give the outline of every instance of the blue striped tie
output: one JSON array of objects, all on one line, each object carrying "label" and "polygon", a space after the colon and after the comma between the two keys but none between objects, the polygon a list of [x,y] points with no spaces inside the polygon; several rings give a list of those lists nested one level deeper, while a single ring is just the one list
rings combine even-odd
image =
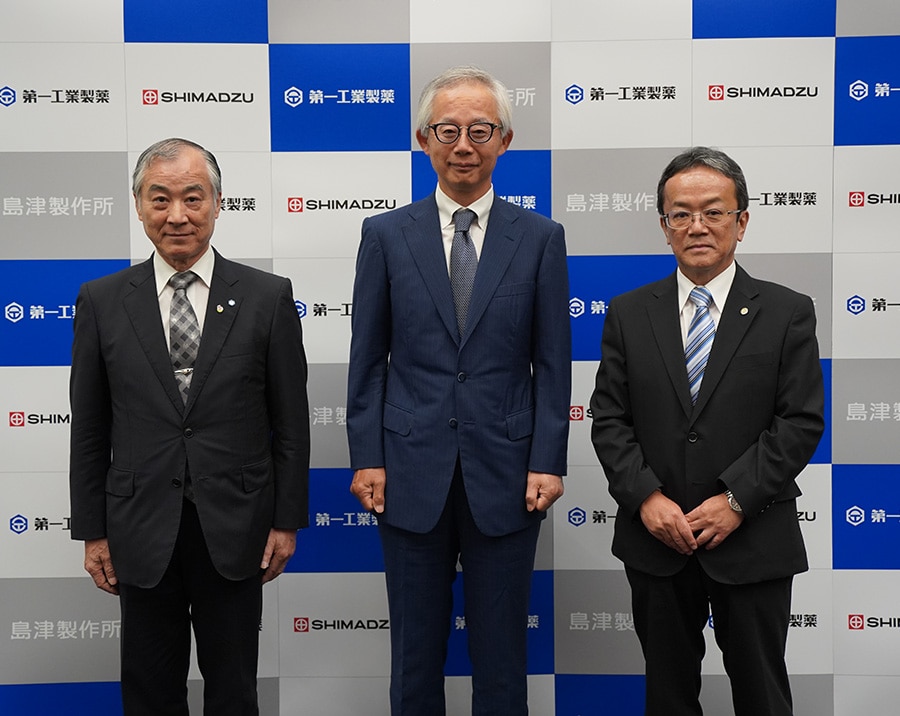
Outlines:
[{"label": "blue striped tie", "polygon": [[715,326],[709,311],[709,307],[712,302],[711,294],[707,288],[702,286],[693,288],[689,297],[696,308],[688,332],[685,350],[685,357],[692,404],[696,403],[700,387],[716,331]]}]

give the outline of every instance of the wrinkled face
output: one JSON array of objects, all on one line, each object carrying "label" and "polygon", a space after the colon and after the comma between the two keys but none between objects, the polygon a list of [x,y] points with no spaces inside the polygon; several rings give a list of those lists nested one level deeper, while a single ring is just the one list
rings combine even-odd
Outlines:
[{"label": "wrinkled face", "polygon": [[[664,217],[660,217],[660,224],[682,272],[697,285],[704,285],[728,267],[733,261],[737,244],[742,240],[749,218],[749,213],[745,211],[737,215],[730,216],[722,225],[710,227],[703,223],[699,215],[694,216],[689,226],[681,229],[667,228]],[[734,182],[720,173],[706,166],[696,166],[674,175],[665,183],[663,209],[666,214],[676,209],[695,213],[714,208],[729,211],[738,209]]]},{"label": "wrinkled face", "polygon": [[[498,157],[506,151],[512,139],[512,130],[501,138],[502,129],[496,129],[488,142],[481,144],[471,142],[465,129],[453,144],[441,144],[430,129],[425,136],[417,130],[417,140],[424,151],[429,157],[438,177],[440,187],[447,195],[465,207],[486,193],[491,186],[492,174]],[[496,102],[488,87],[480,83],[473,82],[460,84],[441,90],[436,94],[429,124],[446,122],[465,127],[477,122],[499,123]]]},{"label": "wrinkled face", "polygon": [[135,195],[135,206],[146,233],[164,260],[179,271],[189,269],[207,250],[219,212],[221,195],[214,193],[206,163],[201,153],[194,148],[186,147],[173,160],[154,159],[147,169],[139,195]]}]

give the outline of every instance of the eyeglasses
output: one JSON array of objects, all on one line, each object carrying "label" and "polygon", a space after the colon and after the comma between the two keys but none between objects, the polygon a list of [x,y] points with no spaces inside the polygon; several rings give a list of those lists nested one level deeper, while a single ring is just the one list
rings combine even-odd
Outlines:
[{"label": "eyeglasses", "polygon": [[686,228],[692,224],[695,216],[699,216],[702,223],[708,227],[714,227],[722,225],[727,221],[729,216],[741,214],[744,210],[734,210],[726,211],[721,209],[713,208],[698,212],[690,212],[682,210],[677,210],[669,212],[663,215],[667,228],[678,230]]},{"label": "eyeglasses", "polygon": [[463,129],[466,129],[467,135],[471,142],[481,144],[488,142],[492,137],[494,130],[501,128],[501,125],[485,122],[478,122],[465,127],[450,123],[438,123],[427,125],[427,129],[432,129],[438,141],[445,144],[451,144],[457,141]]}]

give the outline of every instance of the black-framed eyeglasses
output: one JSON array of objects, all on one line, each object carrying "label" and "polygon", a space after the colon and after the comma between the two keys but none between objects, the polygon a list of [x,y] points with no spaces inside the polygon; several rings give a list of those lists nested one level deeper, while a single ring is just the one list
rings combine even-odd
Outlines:
[{"label": "black-framed eyeglasses", "polygon": [[477,122],[464,127],[451,123],[438,123],[427,125],[427,129],[433,130],[436,138],[439,142],[446,144],[451,144],[457,141],[463,129],[466,129],[467,135],[471,142],[481,144],[488,142],[492,137],[495,130],[501,128],[502,125],[486,122]]},{"label": "black-framed eyeglasses", "polygon": [[702,223],[709,227],[715,227],[725,224],[729,216],[741,214],[744,210],[725,210],[716,208],[712,208],[699,212],[690,212],[683,210],[677,210],[671,211],[663,215],[667,227],[671,229],[677,230],[686,228],[693,223],[694,217],[699,216]]}]

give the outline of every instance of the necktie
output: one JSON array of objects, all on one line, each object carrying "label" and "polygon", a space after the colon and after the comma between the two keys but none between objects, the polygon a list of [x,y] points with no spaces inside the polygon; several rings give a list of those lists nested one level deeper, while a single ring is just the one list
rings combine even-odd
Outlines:
[{"label": "necktie", "polygon": [[685,357],[692,404],[696,403],[697,398],[716,330],[708,309],[713,299],[707,288],[702,286],[693,288],[689,297],[696,308],[688,332],[685,350]]},{"label": "necktie", "polygon": [[169,318],[170,356],[178,385],[183,400],[186,404],[191,381],[191,377],[198,351],[201,334],[198,320],[191,304],[186,295],[186,288],[199,277],[191,271],[174,274],[168,282],[174,289]]},{"label": "necktie", "polygon": [[459,335],[462,336],[465,330],[469,304],[478,261],[474,245],[469,234],[469,228],[476,214],[468,209],[461,209],[456,211],[454,215],[455,231],[452,242],[450,261],[450,276],[456,312]]}]

